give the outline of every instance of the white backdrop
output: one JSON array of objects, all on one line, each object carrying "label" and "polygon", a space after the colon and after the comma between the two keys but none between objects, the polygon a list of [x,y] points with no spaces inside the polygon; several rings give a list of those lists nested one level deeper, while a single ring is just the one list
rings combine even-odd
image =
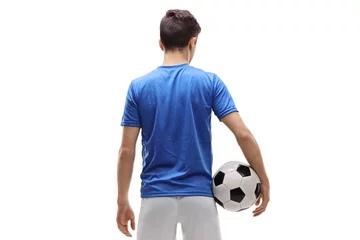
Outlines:
[{"label": "white backdrop", "polygon": [[[115,223],[117,190],[116,179],[117,153],[120,145],[121,129],[120,124],[127,87],[131,80],[150,71],[162,63],[162,53],[158,47],[159,23],[168,8],[189,9],[195,16],[203,28],[192,65],[218,74],[227,84],[246,123],[255,136],[261,148],[271,183],[271,201],[266,212],[258,218],[253,218],[250,210],[239,213],[229,213],[219,208],[223,239],[230,239],[360,239],[358,200],[359,135],[360,26],[360,2],[347,0],[199,1],[92,1],[86,0],[38,1],[15,1],[5,0],[0,2],[0,234],[1,240],[28,239],[46,240],[81,239],[125,239],[118,230]],[[234,160],[246,161],[229,130],[213,117],[214,170],[227,161]],[[137,216],[140,202],[141,145],[138,146],[130,193],[132,206]]]}]

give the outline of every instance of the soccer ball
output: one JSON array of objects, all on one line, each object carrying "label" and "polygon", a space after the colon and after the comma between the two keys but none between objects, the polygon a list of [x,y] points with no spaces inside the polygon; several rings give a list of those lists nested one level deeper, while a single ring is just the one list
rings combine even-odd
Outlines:
[{"label": "soccer ball", "polygon": [[213,191],[215,202],[226,210],[233,212],[238,212],[250,208],[257,200],[260,194],[261,188],[261,183],[259,178],[255,171],[247,164],[240,162],[236,161],[232,161],[224,164],[220,167],[218,171],[214,174],[213,181]]}]

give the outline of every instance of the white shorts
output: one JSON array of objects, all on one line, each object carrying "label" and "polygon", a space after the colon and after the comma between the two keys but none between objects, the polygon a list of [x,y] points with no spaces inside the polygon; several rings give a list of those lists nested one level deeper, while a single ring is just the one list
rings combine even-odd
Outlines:
[{"label": "white shorts", "polygon": [[195,196],[188,196],[184,197],[165,197],[143,198],[141,202],[141,206],[138,223],[137,240],[176,240],[177,225],[180,224],[183,235],[183,240],[221,240],[220,230],[217,207],[213,198],[209,197]]}]

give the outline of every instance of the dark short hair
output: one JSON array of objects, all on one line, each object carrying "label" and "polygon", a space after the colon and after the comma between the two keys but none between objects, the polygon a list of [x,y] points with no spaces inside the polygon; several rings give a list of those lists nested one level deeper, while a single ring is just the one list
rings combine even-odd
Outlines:
[{"label": "dark short hair", "polygon": [[201,28],[194,16],[187,10],[172,9],[167,11],[165,15],[162,19],[160,23],[160,39],[164,46],[165,50],[179,50],[185,48],[189,42],[192,37],[197,37],[201,31]]}]

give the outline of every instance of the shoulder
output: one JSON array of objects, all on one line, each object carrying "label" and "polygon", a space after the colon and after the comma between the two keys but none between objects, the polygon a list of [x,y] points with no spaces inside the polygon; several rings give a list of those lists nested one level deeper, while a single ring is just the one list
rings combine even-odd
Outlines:
[{"label": "shoulder", "polygon": [[137,79],[133,79],[131,82],[132,85],[137,85],[142,84],[146,82],[159,76],[159,71],[157,71],[156,69],[152,71],[136,78]]},{"label": "shoulder", "polygon": [[200,77],[205,78],[210,82],[214,84],[216,81],[221,80],[217,74],[213,72],[198,68],[191,66],[189,68],[189,72],[190,72],[199,76]]},{"label": "shoulder", "polygon": [[140,90],[142,88],[149,83],[153,82],[154,80],[159,79],[160,76],[161,78],[161,72],[157,71],[157,69],[154,70],[145,74],[134,79],[130,82],[130,88],[134,89],[136,91]]}]

